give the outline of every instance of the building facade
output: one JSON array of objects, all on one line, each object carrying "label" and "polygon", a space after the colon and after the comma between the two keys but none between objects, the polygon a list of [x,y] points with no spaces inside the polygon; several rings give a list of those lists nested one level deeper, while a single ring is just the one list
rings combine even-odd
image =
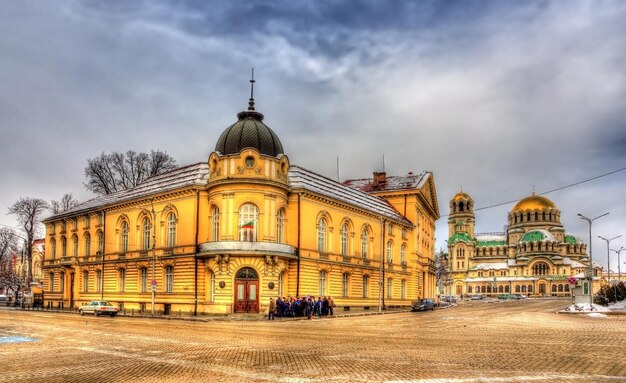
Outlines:
[{"label": "building facade", "polygon": [[434,224],[439,215],[432,173],[410,174],[396,188],[364,190],[369,182],[354,179],[342,184],[290,163],[278,137],[263,121],[264,116],[256,111],[251,98],[248,110],[239,113],[237,121],[223,132],[208,160],[153,177],[132,189],[95,198],[44,220],[47,233],[43,268],[47,307],[74,307],[95,299],[108,300],[126,309],[150,312],[153,306],[159,311],[201,314],[211,313],[262,312],[271,298],[291,296],[332,296],[339,309],[375,310],[382,306],[409,306],[411,300],[435,295],[434,260]]},{"label": "building facade", "polygon": [[[495,295],[505,293],[514,293],[538,296],[563,296],[570,295],[569,278],[573,276],[579,279],[584,278],[589,267],[589,259],[586,252],[587,245],[571,234],[566,234],[560,220],[561,212],[553,202],[547,198],[534,194],[521,200],[509,211],[506,232],[478,234],[474,232],[475,226],[474,201],[467,193],[459,192],[450,202],[448,252],[448,261],[450,277],[450,293],[455,295],[474,294]],[[601,274],[601,268],[594,264],[594,281],[599,281]],[[594,291],[599,287],[599,283],[594,283]]]}]

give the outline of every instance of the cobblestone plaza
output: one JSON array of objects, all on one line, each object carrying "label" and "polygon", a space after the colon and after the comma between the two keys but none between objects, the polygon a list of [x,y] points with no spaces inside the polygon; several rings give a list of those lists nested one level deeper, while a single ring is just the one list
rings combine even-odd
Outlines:
[{"label": "cobblestone plaza", "polygon": [[566,300],[529,300],[520,302],[465,303],[453,308],[422,313],[402,313],[307,320],[252,320],[248,317],[233,317],[203,321],[166,320],[120,317],[93,317],[59,313],[0,310],[0,382],[257,382],[533,382],[626,382],[626,316],[593,317],[582,315],[565,315],[554,313],[568,304]]}]

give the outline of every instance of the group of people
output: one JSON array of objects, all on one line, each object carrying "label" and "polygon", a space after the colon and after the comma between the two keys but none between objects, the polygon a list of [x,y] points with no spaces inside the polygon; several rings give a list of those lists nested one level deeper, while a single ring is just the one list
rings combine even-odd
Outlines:
[{"label": "group of people", "polygon": [[332,297],[317,297],[307,295],[306,297],[292,297],[284,298],[279,297],[275,300],[270,298],[268,310],[268,320],[274,320],[275,316],[281,317],[306,317],[311,320],[315,316],[320,317],[334,314],[334,309],[336,306],[332,298]]}]

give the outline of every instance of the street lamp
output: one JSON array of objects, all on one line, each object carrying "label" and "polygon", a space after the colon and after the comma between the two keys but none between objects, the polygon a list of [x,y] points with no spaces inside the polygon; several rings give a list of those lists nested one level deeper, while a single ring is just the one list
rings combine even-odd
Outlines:
[{"label": "street lamp", "polygon": [[621,265],[620,255],[621,251],[626,250],[626,248],[623,247],[623,246],[619,248],[621,249],[615,250],[611,249],[611,251],[613,251],[617,253],[618,257],[618,283],[621,283],[621,269],[620,265]]},{"label": "street lamp", "polygon": [[585,220],[588,222],[589,230],[589,285],[590,305],[593,305],[593,291],[592,287],[593,273],[592,250],[592,235],[591,237],[592,222],[596,220],[609,214],[608,212],[601,215],[591,219],[586,217],[579,213],[577,214],[580,218]]},{"label": "street lamp", "polygon": [[613,240],[621,237],[623,235],[619,235],[612,238],[608,239],[604,237],[600,236],[597,237],[603,240],[607,243],[607,268],[608,272],[607,276],[607,280],[610,284],[610,251],[609,242]]}]

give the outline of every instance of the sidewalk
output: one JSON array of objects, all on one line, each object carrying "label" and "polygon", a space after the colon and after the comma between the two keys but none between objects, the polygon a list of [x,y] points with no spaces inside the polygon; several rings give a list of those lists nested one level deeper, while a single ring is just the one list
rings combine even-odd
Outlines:
[{"label": "sidewalk", "polygon": [[[176,320],[206,322],[217,321],[255,321],[268,320],[265,313],[253,314],[239,313],[233,314],[201,314],[194,317],[192,312],[187,312],[183,313],[182,311],[174,312],[169,315],[165,315],[160,313],[153,315],[149,313],[142,313],[126,310],[116,314],[120,317],[131,318],[146,318],[166,320]],[[410,312],[410,308],[402,309],[394,309],[386,309],[381,312],[375,311],[363,311],[343,312],[332,315],[321,317],[313,317],[313,320],[320,320],[336,318],[342,318],[363,316],[382,315]],[[14,307],[0,306],[0,310],[12,310],[36,312],[42,312],[79,315],[77,310],[73,309],[23,309],[19,307]],[[280,318],[276,316],[276,321],[289,321],[308,320],[308,317],[288,317]]]}]

